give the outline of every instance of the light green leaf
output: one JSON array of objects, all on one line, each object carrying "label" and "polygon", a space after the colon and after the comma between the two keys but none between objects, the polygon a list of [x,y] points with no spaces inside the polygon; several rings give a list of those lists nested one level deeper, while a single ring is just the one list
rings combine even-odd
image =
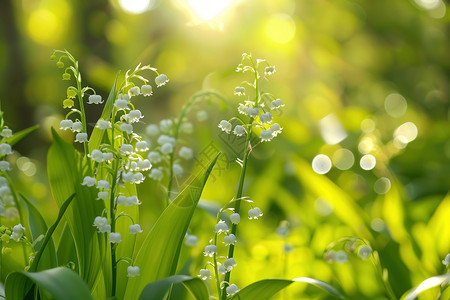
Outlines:
[{"label": "light green leaf", "polygon": [[76,266],[77,260],[78,262],[77,257],[76,250],[73,238],[69,227],[66,222],[64,226],[58,245],[57,252],[58,261],[59,265],[66,265],[71,262],[75,264],[75,270],[78,270],[78,267]]},{"label": "light green leaf", "polygon": [[5,286],[6,298],[9,300],[20,300],[25,299],[27,295],[33,295],[32,283],[36,284],[40,291],[40,292],[44,292],[53,299],[58,300],[75,300],[84,299],[88,300],[93,299],[84,281],[73,271],[64,267],[60,267],[36,273],[27,272],[23,271],[19,272],[14,272],[8,275]]},{"label": "light green leaf", "polygon": [[401,300],[412,300],[416,298],[419,294],[431,288],[439,286],[443,284],[445,285],[449,283],[450,281],[450,273],[445,273],[447,274],[431,277],[429,278],[420,283],[416,288],[414,288],[406,293],[401,297]]},{"label": "light green leaf", "polygon": [[105,207],[104,202],[96,200],[97,196],[96,188],[83,186],[81,184],[85,175],[88,175],[89,166],[86,160],[70,145],[63,141],[53,128],[52,130],[54,141],[50,148],[48,153],[47,166],[48,175],[52,194],[57,204],[61,207],[65,201],[72,194],[76,194],[72,204],[68,209],[64,217],[71,231],[77,251],[79,273],[91,289],[93,288],[102,264],[102,257],[104,256],[106,244],[105,235],[98,234],[93,224],[95,217],[101,215]]},{"label": "light green leaf", "polygon": [[30,127],[21,131],[15,133],[11,136],[2,140],[5,143],[11,144],[9,145],[13,146],[19,142],[33,132],[39,128],[39,125],[35,125],[35,126]]},{"label": "light green leaf", "polygon": [[342,294],[338,292],[335,288],[328,284],[322,281],[316,279],[305,277],[300,277],[292,280],[282,279],[267,279],[255,282],[247,286],[234,295],[230,300],[251,300],[255,299],[262,300],[269,299],[277,293],[291,284],[295,282],[302,282],[314,285],[324,290],[333,296],[343,299],[345,298]]},{"label": "light green leaf", "polygon": [[[39,212],[36,208],[27,198],[20,194],[20,196],[26,204],[28,211],[28,217],[30,228],[31,234],[34,242],[38,237],[47,232],[48,228],[43,218]],[[57,261],[56,252],[53,240],[49,240],[46,249],[42,249],[43,245],[45,248],[45,241],[43,240],[38,242],[37,242],[34,248],[37,253],[41,252],[40,257],[40,264],[36,266],[38,266],[37,270],[41,270],[53,268],[57,266]],[[33,265],[36,260],[35,258]]]},{"label": "light green leaf", "polygon": [[[41,258],[45,252],[46,251],[46,247],[49,243],[50,242],[53,247],[53,253],[55,252],[54,247],[53,240],[51,239],[52,235],[59,223],[69,205],[72,201],[75,195],[76,194],[72,194],[63,204],[60,209],[59,213],[55,222],[48,230],[45,235],[44,241],[43,241],[41,249],[37,252],[36,256],[30,268],[30,272],[33,272],[40,269],[38,267]],[[55,256],[55,260],[56,262],[56,258]]]},{"label": "light green leaf", "polygon": [[200,171],[191,182],[170,204],[161,215],[144,241],[134,261],[135,265],[140,267],[141,271],[140,276],[131,278],[128,281],[124,299],[136,299],[140,293],[148,283],[174,275],[175,273],[183,240],[193,214],[201,195],[203,188],[210,173],[218,157],[218,155],[211,163],[206,171]]},{"label": "light green leaf", "polygon": [[210,298],[205,284],[201,279],[185,275],[175,275],[151,283],[146,286],[140,295],[139,300],[163,300],[174,285],[181,284],[185,286],[195,299],[202,300]]},{"label": "light green leaf", "polygon": [[312,194],[318,197],[322,197],[328,201],[333,205],[336,216],[351,227],[358,235],[372,241],[373,237],[370,231],[366,226],[366,222],[368,218],[365,212],[352,200],[350,196],[329,179],[322,175],[317,174],[312,170],[311,165],[297,157],[292,156],[292,159],[295,165],[296,174],[305,189]]},{"label": "light green leaf", "polygon": [[[107,120],[109,120],[113,107],[116,96],[117,90],[116,92],[117,77],[116,75],[116,78],[112,88],[106,102],[101,116],[100,119]],[[96,127],[95,126],[90,137],[88,145],[90,150],[97,149],[98,149],[102,142],[106,130],[102,130]]]}]

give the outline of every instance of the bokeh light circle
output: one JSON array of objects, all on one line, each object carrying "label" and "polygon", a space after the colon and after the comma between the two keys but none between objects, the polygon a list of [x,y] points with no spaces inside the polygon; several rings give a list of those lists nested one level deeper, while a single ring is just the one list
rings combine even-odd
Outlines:
[{"label": "bokeh light circle", "polygon": [[325,174],[329,172],[332,166],[332,163],[330,159],[327,155],[322,154],[318,154],[320,155],[315,156],[312,162],[312,167],[314,171],[315,172],[319,174]]},{"label": "bokeh light circle", "polygon": [[407,103],[405,98],[401,95],[397,93],[393,93],[388,95],[385,99],[384,106],[386,111],[389,115],[393,117],[398,118],[402,116],[406,113],[407,107]]},{"label": "bokeh light circle", "polygon": [[355,160],[353,153],[350,150],[343,148],[335,151],[332,158],[333,165],[337,168],[341,170],[346,170],[350,169],[353,165]]},{"label": "bokeh light circle", "polygon": [[390,190],[391,186],[391,181],[386,177],[380,177],[374,184],[374,191],[378,194],[385,194]]},{"label": "bokeh light circle", "polygon": [[292,40],[295,35],[296,27],[295,23],[291,17],[287,14],[275,14],[270,17],[266,23],[266,33],[269,38],[273,41],[277,43],[282,44],[286,43]]},{"label": "bokeh light circle", "polygon": [[371,170],[375,167],[376,163],[376,159],[373,155],[369,154],[367,154],[363,156],[360,161],[360,165],[363,170]]}]

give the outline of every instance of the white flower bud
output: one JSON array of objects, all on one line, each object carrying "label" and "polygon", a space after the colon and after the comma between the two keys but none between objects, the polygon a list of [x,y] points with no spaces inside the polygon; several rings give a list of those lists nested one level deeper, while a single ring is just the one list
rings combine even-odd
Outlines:
[{"label": "white flower bud", "polygon": [[104,189],[104,190],[108,190],[110,189],[110,185],[108,181],[104,180],[99,180],[97,183],[97,188]]},{"label": "white flower bud", "polygon": [[151,169],[150,174],[148,176],[153,179],[157,181],[163,180],[162,179],[164,174],[163,174],[162,170],[161,170],[157,168],[153,169]]},{"label": "white flower bud", "polygon": [[91,104],[99,104],[103,103],[101,95],[90,95],[88,98],[88,102],[86,103]]},{"label": "white flower bud", "polygon": [[211,257],[215,254],[217,254],[217,247],[214,245],[207,245],[206,247],[205,245],[204,255],[207,256]]},{"label": "white flower bud", "polygon": [[117,205],[120,205],[125,204],[127,197],[126,197],[122,195],[121,195],[117,197],[116,196],[116,201]]},{"label": "white flower bud", "polygon": [[196,115],[197,119],[199,122],[203,122],[207,120],[208,118],[208,114],[205,110],[202,110],[198,111]]},{"label": "white flower bud", "polygon": [[161,150],[162,153],[167,155],[168,154],[172,153],[173,151],[173,147],[171,143],[166,143],[162,145],[160,150]]},{"label": "white flower bud", "polygon": [[[0,134],[3,137],[8,138],[6,137],[11,137],[12,135],[12,130],[7,128],[6,128],[2,130]],[[64,130],[67,129],[71,128],[70,127],[69,125],[69,128],[64,128]],[[63,121],[65,121],[64,119]],[[61,129],[63,129],[62,127]],[[62,121],[61,122],[62,124]]]},{"label": "white flower bud", "polygon": [[130,124],[124,123],[123,122],[120,126],[121,131],[126,132],[128,133],[126,134],[131,134],[133,131],[133,126]]},{"label": "white flower bud", "polygon": [[226,288],[226,292],[228,296],[231,296],[237,293],[238,291],[239,293],[239,288],[234,284],[232,284]]},{"label": "white flower bud", "polygon": [[84,178],[82,184],[83,185],[90,187],[94,186],[96,183],[96,181],[94,177],[87,176],[85,177]]},{"label": "white flower bud", "polygon": [[129,144],[122,144],[120,147],[120,151],[121,155],[129,155],[133,153],[133,146]]},{"label": "white flower bud", "polygon": [[120,233],[112,232],[110,233],[109,234],[109,241],[112,243],[119,243],[123,240],[121,240],[121,236]]},{"label": "white flower bud", "polygon": [[69,119],[65,120],[62,120],[60,123],[60,129],[64,130],[71,129],[72,129],[73,123],[73,121]]},{"label": "white flower bud", "polygon": [[94,149],[94,151],[93,149],[90,155],[87,155],[92,159],[97,162],[99,162],[99,163],[104,161],[103,153],[99,150],[98,149]]},{"label": "white flower bud", "polygon": [[230,235],[224,237],[224,243],[226,246],[233,245],[235,244],[236,240],[236,236],[234,234],[230,234]]},{"label": "white flower bud", "polygon": [[136,96],[140,94],[141,92],[139,87],[137,86],[133,86],[135,87],[131,87],[128,91],[128,94],[130,98],[134,96]]},{"label": "white flower bud", "polygon": [[260,137],[262,142],[269,141],[271,141],[274,136],[273,137],[273,132],[269,130],[263,130],[262,132],[261,130]]},{"label": "white flower bud", "polygon": [[253,118],[255,118],[259,113],[259,108],[255,107],[256,108],[248,107],[246,111],[249,116]]},{"label": "white flower bud", "polygon": [[270,112],[266,112],[266,113],[260,115],[260,122],[263,124],[271,123],[272,121],[272,116]]},{"label": "white flower bud", "polygon": [[154,124],[151,124],[146,127],[146,131],[147,135],[151,136],[152,137],[157,136],[159,133],[159,128],[158,126]]},{"label": "white flower bud", "polygon": [[140,110],[132,110],[127,114],[127,118],[128,122],[133,123],[137,122],[142,118],[143,118],[142,114]]},{"label": "white flower bud", "polygon": [[128,101],[126,100],[121,99],[117,99],[116,101],[115,99],[114,106],[118,109],[127,109],[128,107]]},{"label": "white flower bud", "polygon": [[230,258],[226,260],[225,260],[223,264],[223,265],[228,273],[229,272],[233,269],[233,268],[237,266],[237,265],[234,258]]},{"label": "white flower bud", "polygon": [[220,220],[215,226],[215,230],[214,232],[219,234],[223,232],[225,233],[229,231],[229,229],[227,225],[224,221]]},{"label": "white flower bud", "polygon": [[0,161],[0,171],[7,171],[11,169],[10,164],[9,162],[5,161]]},{"label": "white flower bud", "polygon": [[173,167],[173,174],[177,177],[179,177],[183,175],[184,170],[182,166],[178,164],[174,164]]},{"label": "white flower bud", "polygon": [[238,213],[234,213],[230,215],[230,220],[232,223],[237,225],[238,223],[239,225],[240,219],[240,215]]},{"label": "white flower bud", "polygon": [[161,74],[155,78],[155,82],[158,88],[159,87],[160,87],[164,85],[168,82],[169,82],[169,81],[168,77],[165,74]]},{"label": "white flower bud", "polygon": [[206,269],[200,269],[200,273],[199,277],[203,280],[212,279],[210,270]]},{"label": "white flower bud", "polygon": [[149,151],[149,146],[147,142],[145,141],[140,141],[136,143],[136,151],[143,152],[147,151],[148,149]]},{"label": "white flower bud", "polygon": [[150,161],[150,162],[155,164],[160,162],[162,159],[161,154],[158,152],[156,151],[152,151],[148,153],[147,157]]},{"label": "white flower bud", "polygon": [[244,95],[245,95],[245,87],[237,86],[239,87],[235,87],[235,91],[234,94],[239,96]]},{"label": "white flower bud", "polygon": [[226,120],[222,120],[222,122],[221,120],[218,126],[221,130],[227,133],[231,133],[230,132],[232,128],[232,124]]},{"label": "white flower bud", "polygon": [[130,234],[134,234],[143,232],[139,224],[133,224],[135,225],[130,225],[129,228],[129,232]]},{"label": "white flower bud", "polygon": [[106,161],[106,160],[111,161],[114,159],[113,154],[114,153],[102,153],[103,157],[103,160]]},{"label": "white flower bud", "polygon": [[365,260],[366,259],[371,255],[372,251],[372,250],[369,246],[365,245],[359,247],[358,252],[358,256],[363,259]]},{"label": "white flower bud", "polygon": [[108,121],[104,121],[106,120],[99,119],[97,122],[96,127],[102,130],[105,130],[111,128],[111,123]]},{"label": "white flower bud", "polygon": [[150,170],[151,166],[152,168],[151,162],[147,159],[143,159],[145,160],[140,160],[137,162],[137,166],[139,170],[144,171]]},{"label": "white flower bud", "polygon": [[180,157],[186,160],[192,159],[193,157],[193,150],[187,147],[182,146],[178,153]]},{"label": "white flower bud", "polygon": [[98,192],[97,200],[108,200],[109,198],[109,193],[106,191],[100,191],[102,192]]},{"label": "white flower bud", "polygon": [[193,247],[191,246],[196,246],[198,243],[198,237],[194,235],[191,235],[187,234],[185,238],[186,238],[185,241],[185,245],[189,246]]},{"label": "white flower bud", "polygon": [[141,92],[143,96],[151,96],[152,94],[152,86],[150,85],[142,85],[141,88]]},{"label": "white flower bud", "polygon": [[88,138],[87,133],[77,133],[76,135],[75,142],[83,143],[88,141]]},{"label": "white flower bud", "polygon": [[72,124],[72,128],[71,128],[73,132],[81,132],[83,130],[83,126],[81,122],[79,121],[74,122]]},{"label": "white flower bud", "polygon": [[6,143],[1,143],[0,146],[0,156],[2,156],[9,155],[13,153],[12,149],[10,145]]},{"label": "white flower bud", "polygon": [[140,275],[140,271],[139,267],[135,266],[129,266],[127,269],[127,277],[135,277]]},{"label": "white flower bud", "polygon": [[256,208],[250,209],[248,212],[250,221],[252,219],[257,219],[262,216],[263,216],[263,214],[260,209],[259,207],[254,207]]},{"label": "white flower bud", "polygon": [[246,132],[246,131],[244,127],[240,125],[236,125],[233,131],[233,133],[237,136],[241,136],[247,133]]},{"label": "white flower bud", "polygon": [[137,196],[129,196],[131,197],[127,197],[125,201],[125,206],[139,205],[142,203],[138,200]]}]

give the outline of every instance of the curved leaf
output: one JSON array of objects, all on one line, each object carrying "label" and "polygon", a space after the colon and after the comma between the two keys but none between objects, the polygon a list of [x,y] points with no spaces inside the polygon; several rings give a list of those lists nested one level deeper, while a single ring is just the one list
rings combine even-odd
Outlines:
[{"label": "curved leaf", "polygon": [[[34,241],[47,232],[48,228],[43,218],[37,209],[27,198],[20,194],[20,196],[26,204],[28,211],[28,217],[31,235],[32,235],[32,240]],[[53,268],[57,266],[57,259],[55,246],[52,239],[48,243],[48,247],[45,248],[45,244],[44,240],[43,240],[36,243],[34,248],[37,253],[41,252],[40,264],[38,270],[41,270]],[[35,259],[33,265],[36,260],[40,259]]]},{"label": "curved leaf", "polygon": [[292,280],[282,279],[267,279],[255,282],[247,286],[234,295],[230,300],[251,300],[256,299],[260,300],[269,299],[277,293],[291,284],[295,282],[302,282],[314,285],[326,291],[333,296],[342,299],[346,298],[334,288],[330,285],[322,281],[316,279],[305,277],[300,277]]},{"label": "curved leaf", "polygon": [[6,280],[5,289],[6,298],[9,300],[23,300],[32,287],[32,283],[36,284],[40,291],[44,291],[54,299],[57,300],[75,300],[84,299],[88,300],[93,299],[85,282],[73,271],[64,267],[60,267],[36,273],[27,272],[23,271],[19,272],[14,272],[9,275]]},{"label": "curved leaf", "polygon": [[190,292],[195,299],[201,300],[208,299],[209,297],[208,291],[202,279],[184,275],[175,275],[151,283],[146,286],[140,295],[139,300],[163,300],[169,291],[171,290],[172,286],[179,284],[183,284]]},{"label": "curved leaf", "polygon": [[140,267],[141,273],[139,277],[129,278],[124,299],[136,299],[140,293],[148,283],[174,275],[175,273],[183,240],[191,219],[198,202],[207,179],[218,157],[218,154],[211,163],[206,171],[201,171],[192,181],[170,204],[163,212],[144,241],[134,261],[135,265]]},{"label": "curved leaf", "polygon": [[15,133],[11,136],[7,138],[4,138],[2,142],[7,143],[13,146],[19,142],[33,132],[39,128],[39,125],[35,125],[35,126],[30,127],[21,131]]},{"label": "curved leaf", "polygon": [[450,273],[445,273],[447,274],[431,277],[429,278],[420,283],[416,288],[414,288],[406,293],[401,297],[401,300],[412,300],[416,298],[419,294],[431,288],[439,286],[443,284],[448,284],[450,281]]},{"label": "curved leaf", "polygon": [[[59,223],[69,205],[72,201],[75,195],[76,194],[72,194],[63,204],[60,209],[59,213],[55,222],[48,230],[45,235],[44,241],[43,241],[41,249],[37,252],[36,256],[30,268],[30,272],[33,272],[39,269],[38,266],[39,263],[41,258],[45,252],[47,244],[48,244],[53,247],[53,252],[55,251],[54,248],[53,240],[51,239],[52,235]],[[56,261],[56,256],[55,259]]]},{"label": "curved leaf", "polygon": [[76,195],[71,206],[68,208],[64,217],[72,233],[77,252],[79,273],[92,290],[98,277],[98,270],[100,270],[102,262],[102,257],[101,253],[104,253],[106,244],[104,235],[98,234],[93,224],[95,217],[101,215],[105,206],[103,201],[96,201],[97,195],[96,187],[90,187],[82,186],[81,183],[89,168],[88,162],[76,151],[73,146],[67,143],[52,129],[54,140],[48,152],[47,165],[48,174],[52,195],[60,208],[69,196],[75,193]]}]

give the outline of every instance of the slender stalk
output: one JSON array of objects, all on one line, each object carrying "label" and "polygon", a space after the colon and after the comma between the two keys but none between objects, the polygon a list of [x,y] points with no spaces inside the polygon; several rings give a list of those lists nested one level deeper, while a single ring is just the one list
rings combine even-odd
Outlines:
[{"label": "slender stalk", "polygon": [[[83,130],[87,135],[87,132],[86,115],[84,107],[83,98],[83,96],[81,84],[81,75],[79,72],[78,67],[76,64],[77,76],[76,80],[77,82],[77,94],[79,101],[79,105],[80,107]],[[84,144],[83,142],[84,148],[84,154],[86,157],[89,153],[89,146],[87,142],[85,142]]]},{"label": "slender stalk", "polygon": [[[240,175],[239,184],[236,196],[236,199],[242,199],[243,188],[247,164],[251,148],[250,145],[251,131],[249,130],[246,140],[245,147],[246,147],[244,153],[243,162]],[[229,284],[230,277],[231,275],[231,271],[225,273],[224,286],[222,291],[222,295],[221,299],[226,300],[227,296],[226,293],[226,289]],[[239,213],[240,211],[241,200],[237,200],[235,203],[234,208],[235,213]],[[228,258],[233,258],[235,245],[231,244],[229,248]],[[232,223],[231,230],[231,234],[237,235],[237,225]],[[251,119],[250,124],[252,123],[253,119]]]},{"label": "slender stalk", "polygon": [[[220,281],[219,278],[218,267],[217,258],[217,254],[213,254],[214,267],[216,283],[217,287],[218,299],[220,299],[221,295]],[[214,241],[214,245],[217,245],[217,232],[215,235]]]},{"label": "slender stalk", "polygon": [[[115,225],[116,221],[115,216],[115,200],[114,193],[116,185],[117,171],[117,163],[114,172],[114,176],[112,179],[112,183],[110,201],[111,224],[111,232],[115,232]],[[117,269],[116,252],[115,254],[116,247],[115,243],[111,243],[111,255],[112,277],[112,289],[111,294],[114,298],[116,291]]]}]

